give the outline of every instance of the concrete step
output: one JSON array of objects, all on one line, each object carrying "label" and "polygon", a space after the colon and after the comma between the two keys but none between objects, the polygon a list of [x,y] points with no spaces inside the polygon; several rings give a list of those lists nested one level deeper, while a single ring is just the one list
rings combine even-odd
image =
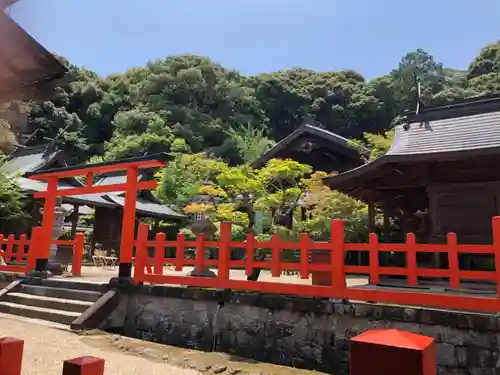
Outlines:
[{"label": "concrete step", "polygon": [[52,309],[82,313],[92,306],[93,302],[74,300],[50,297],[31,294],[19,293],[14,292],[6,294],[5,301],[22,305],[33,306]]},{"label": "concrete step", "polygon": [[50,287],[42,286],[21,284],[19,290],[20,293],[33,295],[40,296],[57,298],[76,301],[75,300],[79,301],[96,302],[100,298],[101,294],[100,292],[92,291]]},{"label": "concrete step", "polygon": [[28,306],[10,302],[5,302],[1,301],[0,304],[0,312],[23,317],[43,320],[50,321],[62,324],[69,325],[81,314],[78,312],[65,311],[33,306]]}]

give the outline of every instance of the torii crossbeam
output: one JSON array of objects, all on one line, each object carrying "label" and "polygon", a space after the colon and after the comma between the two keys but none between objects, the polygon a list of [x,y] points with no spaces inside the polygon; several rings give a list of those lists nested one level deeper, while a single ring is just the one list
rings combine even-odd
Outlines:
[{"label": "torii crossbeam", "polygon": [[[134,242],[136,199],[137,191],[151,189],[156,189],[157,181],[138,181],[139,169],[162,167],[167,165],[167,161],[172,157],[165,152],[141,157],[121,160],[54,169],[36,172],[28,173],[27,177],[34,180],[47,181],[47,191],[34,193],[34,198],[45,198],[41,234],[38,240],[36,271],[47,274],[49,252],[56,201],[57,197],[77,195],[125,191],[125,195],[119,259],[119,278],[131,278]],[[93,179],[96,174],[126,171],[126,183],[93,186]],[[58,189],[59,179],[86,175],[86,185],[81,187]]]}]

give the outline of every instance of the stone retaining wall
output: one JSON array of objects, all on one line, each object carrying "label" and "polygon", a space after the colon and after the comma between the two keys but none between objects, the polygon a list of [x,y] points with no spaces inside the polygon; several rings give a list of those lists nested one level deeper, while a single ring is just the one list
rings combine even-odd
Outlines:
[{"label": "stone retaining wall", "polygon": [[348,373],[348,344],[350,338],[368,329],[381,328],[394,328],[431,336],[436,338],[439,374],[454,375],[492,375],[500,365],[500,320],[496,314],[467,313],[430,309],[375,305],[360,303],[349,304],[309,298],[243,293],[226,293],[222,291],[156,286],[142,286],[121,292],[119,306],[103,324],[103,328],[129,336],[166,344],[208,351],[214,350],[249,358],[279,364],[325,371],[339,375]]}]

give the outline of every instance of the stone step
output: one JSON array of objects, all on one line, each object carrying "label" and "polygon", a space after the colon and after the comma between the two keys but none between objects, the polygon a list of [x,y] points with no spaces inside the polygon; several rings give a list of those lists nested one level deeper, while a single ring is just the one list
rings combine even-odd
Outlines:
[{"label": "stone step", "polygon": [[68,311],[82,313],[92,306],[93,302],[66,299],[42,296],[38,295],[21,293],[8,293],[6,296],[5,301],[22,305],[33,306],[52,309]]},{"label": "stone step", "polygon": [[29,294],[39,296],[58,298],[62,299],[92,302],[96,302],[100,298],[101,294],[100,292],[92,291],[50,287],[33,285],[21,284],[19,292],[25,294]]},{"label": "stone step", "polygon": [[60,288],[81,290],[92,291],[103,293],[107,290],[107,284],[100,284],[92,283],[81,281],[77,281],[65,279],[55,279],[57,278],[49,279],[34,279],[26,278],[23,282],[23,284],[28,285],[35,285],[40,286]]},{"label": "stone step", "polygon": [[28,306],[10,302],[6,302],[2,301],[0,304],[0,312],[18,316],[22,316],[27,318],[31,318],[43,320],[50,321],[62,324],[69,325],[80,315],[80,313],[46,308],[33,306]]}]

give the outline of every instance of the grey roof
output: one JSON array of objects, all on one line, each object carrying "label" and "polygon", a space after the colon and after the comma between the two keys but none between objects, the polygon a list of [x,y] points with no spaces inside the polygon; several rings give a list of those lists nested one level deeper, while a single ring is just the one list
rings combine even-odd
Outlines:
[{"label": "grey roof", "polygon": [[291,144],[295,140],[304,135],[310,135],[315,136],[332,143],[339,150],[345,154],[354,158],[358,159],[362,153],[368,151],[366,150],[352,145],[349,139],[316,126],[306,124],[300,126],[298,129],[280,141],[273,147],[265,153],[260,156],[257,160],[252,163],[253,168],[259,168],[261,167],[281,151]]},{"label": "grey roof", "polygon": [[[375,174],[378,169],[385,165],[407,161],[432,160],[443,160],[469,156],[472,152],[476,154],[500,154],[500,96],[495,98],[471,100],[459,104],[459,111],[452,105],[427,109],[429,110],[418,116],[411,116],[414,120],[408,125],[400,125],[396,127],[394,140],[392,146],[386,154],[373,161],[338,175],[327,177],[324,181],[334,189],[345,182],[349,184],[353,178]],[[444,108],[440,113],[439,108]]]},{"label": "grey roof", "polygon": [[113,175],[105,176],[99,179],[95,184],[96,185],[107,185],[125,183],[126,181],[126,174],[122,174],[118,175]]},{"label": "grey roof", "polygon": [[[20,150],[13,155],[9,161],[3,167],[8,173],[22,175],[16,178],[21,190],[29,193],[46,191],[48,185],[44,182],[23,177],[26,173],[40,171],[61,151],[48,152],[45,146],[35,148]],[[124,198],[116,194],[105,194],[87,194],[67,196],[63,197],[63,202],[74,204],[114,208],[118,206],[123,208],[124,202]],[[136,211],[140,214],[165,218],[181,219],[185,216],[172,210],[168,207],[160,204],[155,201],[148,201],[138,197],[136,205]],[[126,175],[122,173],[112,173],[103,176],[95,185],[106,185],[122,183],[126,182]],[[71,181],[63,180],[59,180],[58,185],[58,189],[65,189],[74,188],[75,185],[84,186],[75,179],[71,179]],[[150,200],[155,200],[153,195],[149,193]],[[146,177],[142,173],[139,179]]]},{"label": "grey roof", "polygon": [[17,151],[11,155],[10,159],[1,168],[8,173],[18,173],[22,174],[35,171],[41,169],[54,159],[61,151],[56,150],[47,152],[46,146],[39,147]]},{"label": "grey roof", "polygon": [[[167,206],[155,203],[149,202],[139,199],[137,199],[136,206],[136,212],[140,214],[144,214],[149,216],[153,215],[159,217],[175,219],[182,219],[186,217],[181,214],[176,212]],[[112,201],[118,205],[122,207],[124,206],[125,197],[114,194],[108,194],[107,197]]]},{"label": "grey roof", "polygon": [[[65,202],[77,204],[85,204],[93,206],[114,207],[116,206],[108,200],[101,194],[85,194],[83,195],[67,196],[63,197],[63,201]],[[24,177],[18,177],[17,181],[21,189],[26,192],[41,192],[46,191],[47,187],[45,182],[36,180],[29,179]],[[74,188],[74,186],[64,181],[59,181],[58,188],[61,189],[65,189]]]},{"label": "grey roof", "polygon": [[402,125],[397,127],[394,142],[387,154],[388,155],[408,155],[449,152],[480,149],[496,147],[500,147],[500,110],[495,112],[452,118],[443,119],[425,122],[418,122],[411,124],[408,130],[404,130]]}]

